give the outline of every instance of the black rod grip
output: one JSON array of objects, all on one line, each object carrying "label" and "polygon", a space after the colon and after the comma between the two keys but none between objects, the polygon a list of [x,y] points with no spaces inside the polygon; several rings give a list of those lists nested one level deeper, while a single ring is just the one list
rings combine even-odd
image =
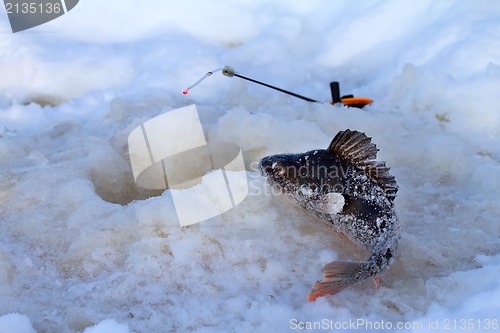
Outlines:
[{"label": "black rod grip", "polygon": [[330,82],[330,87],[332,99],[332,105],[341,101],[340,93],[339,82],[335,81],[334,82]]}]

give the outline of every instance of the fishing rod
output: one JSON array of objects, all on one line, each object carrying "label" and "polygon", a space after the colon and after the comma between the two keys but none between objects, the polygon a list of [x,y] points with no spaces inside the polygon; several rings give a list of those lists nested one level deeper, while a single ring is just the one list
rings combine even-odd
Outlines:
[{"label": "fishing rod", "polygon": [[318,101],[311,98],[306,97],[290,91],[283,89],[277,87],[257,80],[247,77],[235,72],[233,68],[229,66],[225,66],[222,71],[222,74],[228,77],[234,77],[232,76],[238,77],[263,86],[276,90],[281,92],[295,97],[309,102],[318,103],[322,103]]},{"label": "fishing rod", "polygon": [[[224,66],[226,67],[216,69],[208,72],[196,82],[184,90],[183,94],[188,94],[190,90],[199,84],[204,80],[216,72],[221,71],[224,76],[229,77],[236,77],[261,85],[312,103],[324,103],[317,100],[293,92],[253,79],[236,72],[231,66]],[[373,102],[371,99],[362,97],[355,97],[352,95],[346,95],[341,97],[339,82],[335,81],[330,83],[330,88],[332,99],[331,104],[342,103],[347,106],[361,108]]]}]

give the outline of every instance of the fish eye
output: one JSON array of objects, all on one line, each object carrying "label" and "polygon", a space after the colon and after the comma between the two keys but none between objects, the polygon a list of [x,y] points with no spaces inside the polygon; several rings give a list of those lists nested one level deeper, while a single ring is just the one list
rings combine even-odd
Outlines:
[{"label": "fish eye", "polygon": [[286,169],[281,163],[277,162],[273,162],[271,166],[272,171],[278,176],[285,176],[286,172]]},{"label": "fish eye", "polygon": [[279,166],[277,173],[280,176],[285,176],[286,174],[286,168],[282,167],[283,166]]}]

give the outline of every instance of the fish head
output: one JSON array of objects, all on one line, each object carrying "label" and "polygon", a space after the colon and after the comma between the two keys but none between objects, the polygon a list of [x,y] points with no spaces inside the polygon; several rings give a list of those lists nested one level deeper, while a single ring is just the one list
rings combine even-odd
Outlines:
[{"label": "fish head", "polygon": [[286,194],[292,194],[299,193],[303,195],[313,195],[318,193],[321,189],[321,185],[324,181],[326,175],[318,169],[322,162],[321,161],[324,157],[325,151],[317,150],[301,154],[281,154],[268,156],[261,159],[259,166],[261,173],[267,177],[268,181],[271,185],[280,189]]}]

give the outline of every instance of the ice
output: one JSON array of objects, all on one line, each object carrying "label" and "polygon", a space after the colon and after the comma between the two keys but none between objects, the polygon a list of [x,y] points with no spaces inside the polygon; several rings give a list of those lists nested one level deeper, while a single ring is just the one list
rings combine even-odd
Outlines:
[{"label": "ice", "polygon": [[[374,321],[423,323],[423,328],[410,328],[407,332],[428,332],[429,321],[476,319],[474,332],[486,331],[485,320],[498,320],[500,256],[500,145],[500,93],[500,6],[493,1],[455,2],[420,1],[416,3],[379,0],[354,4],[348,0],[293,2],[288,1],[174,2],[155,0],[140,3],[129,0],[82,1],[65,16],[25,32],[10,34],[7,15],[0,18],[0,137],[0,332],[109,332],[282,332],[291,330],[291,321],[313,322],[325,319],[341,322],[365,318]],[[313,284],[322,277],[321,267],[332,260],[364,260],[369,254],[314,217],[273,193],[256,170],[256,162],[265,155],[325,149],[338,131],[348,128],[367,133],[379,149],[378,158],[387,162],[400,187],[395,203],[403,233],[395,262],[376,291],[370,280],[310,304],[305,300]],[[248,174],[248,197],[236,207],[207,221],[181,228],[170,191],[143,189],[136,186],[126,143],[131,131],[165,112],[196,103],[207,143],[228,142],[241,148]],[[339,81],[341,93],[372,98],[375,102],[362,110],[327,104],[312,104],[240,79],[215,73],[185,95],[181,92],[209,70],[230,65],[242,74],[327,103],[330,97],[329,81]],[[355,332],[372,331],[361,327]]]}]

